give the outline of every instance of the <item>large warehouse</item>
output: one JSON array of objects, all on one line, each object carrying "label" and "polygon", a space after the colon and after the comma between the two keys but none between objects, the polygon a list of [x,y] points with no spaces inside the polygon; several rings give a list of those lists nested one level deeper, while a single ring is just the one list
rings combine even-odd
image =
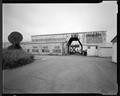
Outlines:
[{"label": "large warehouse", "polygon": [[88,56],[98,56],[99,50],[99,45],[107,43],[106,42],[106,31],[92,31],[90,32],[85,32],[69,33],[56,34],[40,35],[35,35],[31,36],[32,41],[30,42],[21,42],[21,44],[22,48],[28,52],[31,52],[32,54],[47,55],[61,55],[78,54],[82,54],[86,52]]},{"label": "large warehouse", "polygon": [[24,42],[23,41],[22,46],[25,50],[34,54],[47,55],[59,55],[76,54],[80,54],[84,52],[82,51],[86,51],[88,55],[90,55],[97,56],[98,54],[97,53],[99,52],[97,52],[99,48],[99,45],[106,43],[106,31],[95,31],[91,32],[84,32],[72,33],[56,34],[40,35],[35,35],[31,36],[32,41],[30,42]]}]

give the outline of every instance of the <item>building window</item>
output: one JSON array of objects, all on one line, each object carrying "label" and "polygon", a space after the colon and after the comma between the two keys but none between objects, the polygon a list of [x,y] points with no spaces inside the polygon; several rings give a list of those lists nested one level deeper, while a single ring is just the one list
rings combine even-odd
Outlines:
[{"label": "building window", "polygon": [[98,49],[98,46],[96,46],[96,49]]},{"label": "building window", "polygon": [[33,48],[37,48],[37,46],[33,46]]},{"label": "building window", "polygon": [[34,42],[34,39],[31,40]]},{"label": "building window", "polygon": [[42,49],[42,52],[49,52],[49,49]]},{"label": "building window", "polygon": [[53,50],[54,53],[61,53],[61,50],[59,45],[57,46],[55,46]]},{"label": "building window", "polygon": [[35,39],[31,40],[34,42],[37,40]]},{"label": "building window", "polygon": [[29,52],[29,49],[27,49],[27,52]]},{"label": "building window", "polygon": [[56,49],[61,47],[59,46],[55,46]]},{"label": "building window", "polygon": [[39,52],[39,50],[37,49],[32,49],[32,52]]},{"label": "building window", "polygon": [[90,49],[90,46],[88,46],[88,49]]},{"label": "building window", "polygon": [[61,49],[54,49],[53,52],[56,53],[61,53]]},{"label": "building window", "polygon": [[42,52],[49,52],[48,46],[43,46]]},{"label": "building window", "polygon": [[42,52],[44,52],[44,49],[42,49]]},{"label": "building window", "polygon": [[48,46],[43,46],[43,48],[48,48]]}]

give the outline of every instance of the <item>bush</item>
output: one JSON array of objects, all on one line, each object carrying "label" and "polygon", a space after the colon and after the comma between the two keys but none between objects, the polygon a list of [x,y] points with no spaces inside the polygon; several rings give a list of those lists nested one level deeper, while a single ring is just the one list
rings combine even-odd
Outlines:
[{"label": "bush", "polygon": [[18,67],[24,65],[28,64],[34,61],[34,56],[33,55],[29,53],[24,51],[24,50],[17,49],[13,50],[3,49],[2,54],[3,54],[2,57],[3,55],[2,60],[2,68],[5,69],[9,69]]}]

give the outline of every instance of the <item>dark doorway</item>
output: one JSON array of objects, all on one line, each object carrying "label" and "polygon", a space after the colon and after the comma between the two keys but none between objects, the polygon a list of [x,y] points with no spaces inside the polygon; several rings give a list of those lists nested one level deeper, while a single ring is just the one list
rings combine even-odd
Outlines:
[{"label": "dark doorway", "polygon": [[[68,54],[82,54],[82,51],[83,51],[83,47],[79,39],[78,39],[77,35],[76,37],[71,37],[68,42],[67,45],[68,46]],[[71,44],[73,41],[78,41],[79,42],[79,45],[71,45]],[[74,50],[80,45],[81,46],[80,52]],[[70,50],[70,49],[72,49]],[[72,51],[71,51],[72,50]]]},{"label": "dark doorway", "polygon": [[27,52],[29,52],[29,49],[27,49]]}]

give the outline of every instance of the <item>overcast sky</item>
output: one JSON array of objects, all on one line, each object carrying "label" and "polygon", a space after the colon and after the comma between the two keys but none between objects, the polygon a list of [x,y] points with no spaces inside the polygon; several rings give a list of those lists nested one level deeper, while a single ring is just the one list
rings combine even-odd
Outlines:
[{"label": "overcast sky", "polygon": [[14,31],[17,31],[23,34],[23,41],[30,41],[31,39],[31,35],[51,34],[62,33],[82,32],[89,31],[103,31],[101,30],[107,31],[107,41],[109,42],[117,33],[117,2],[115,1],[104,1],[103,3],[93,4],[85,4],[81,3],[71,4],[64,4],[66,3],[60,4],[45,4],[35,3],[37,4],[32,3],[24,4],[3,4],[3,41],[7,41],[7,38],[10,33]]}]

